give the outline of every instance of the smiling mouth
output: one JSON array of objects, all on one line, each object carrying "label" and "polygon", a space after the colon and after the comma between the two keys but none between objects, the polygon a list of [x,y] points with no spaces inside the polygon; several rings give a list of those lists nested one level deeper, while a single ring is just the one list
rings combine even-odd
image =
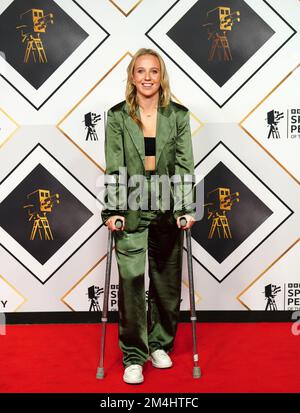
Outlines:
[{"label": "smiling mouth", "polygon": [[152,87],[154,85],[151,83],[142,83],[142,86],[148,88]]}]

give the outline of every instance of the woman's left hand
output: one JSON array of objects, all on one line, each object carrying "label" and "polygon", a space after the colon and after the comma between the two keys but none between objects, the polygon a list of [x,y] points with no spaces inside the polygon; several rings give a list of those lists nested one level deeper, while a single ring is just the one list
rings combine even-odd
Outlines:
[{"label": "woman's left hand", "polygon": [[[187,215],[183,215],[177,218],[176,222],[178,227],[179,228],[184,230],[192,227],[192,226],[195,222],[196,221],[194,217],[190,215],[186,214]],[[180,220],[183,218],[185,218],[187,222],[185,226],[181,226],[180,224]]]}]

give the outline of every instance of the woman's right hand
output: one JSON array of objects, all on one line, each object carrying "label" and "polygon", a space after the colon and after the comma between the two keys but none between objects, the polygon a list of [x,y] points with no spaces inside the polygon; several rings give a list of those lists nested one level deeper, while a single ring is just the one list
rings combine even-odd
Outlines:
[{"label": "woman's right hand", "polygon": [[[109,230],[114,231],[119,231],[124,229],[125,225],[125,217],[116,215],[111,217],[105,221],[105,225],[107,226]],[[120,219],[122,222],[122,226],[119,228],[115,226],[115,223],[117,219]]]}]

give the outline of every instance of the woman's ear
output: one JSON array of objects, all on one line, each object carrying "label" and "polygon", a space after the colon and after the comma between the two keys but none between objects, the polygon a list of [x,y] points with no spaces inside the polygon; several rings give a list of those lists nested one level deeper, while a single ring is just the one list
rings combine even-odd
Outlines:
[{"label": "woman's ear", "polygon": [[135,86],[135,82],[133,78],[133,74],[130,74],[129,79],[130,83]]}]

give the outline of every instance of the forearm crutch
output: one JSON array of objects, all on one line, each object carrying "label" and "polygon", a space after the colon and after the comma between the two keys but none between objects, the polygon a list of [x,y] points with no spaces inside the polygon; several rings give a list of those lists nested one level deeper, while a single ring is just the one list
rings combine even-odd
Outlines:
[{"label": "forearm crutch", "polygon": [[[111,267],[112,254],[113,240],[112,231],[108,230],[107,255],[106,267],[105,280],[104,294],[103,303],[103,307],[101,320],[102,326],[101,340],[100,347],[100,358],[99,365],[97,370],[96,379],[104,379],[104,359],[105,347],[106,329],[106,325],[108,318],[108,313],[109,291],[110,287]],[[122,220],[118,219],[115,222],[115,226],[120,229],[123,225]]]},{"label": "forearm crutch", "polygon": [[[193,378],[201,378],[201,370],[198,364],[199,359],[198,354],[197,347],[197,343],[196,324],[197,320],[195,307],[194,284],[192,258],[191,233],[191,230],[192,229],[188,228],[184,230],[186,234],[187,253],[188,273],[189,287],[190,309],[190,318],[192,325],[193,352],[193,360],[194,364],[193,369]],[[181,217],[180,222],[181,227],[183,227],[187,224],[187,220]]]}]

